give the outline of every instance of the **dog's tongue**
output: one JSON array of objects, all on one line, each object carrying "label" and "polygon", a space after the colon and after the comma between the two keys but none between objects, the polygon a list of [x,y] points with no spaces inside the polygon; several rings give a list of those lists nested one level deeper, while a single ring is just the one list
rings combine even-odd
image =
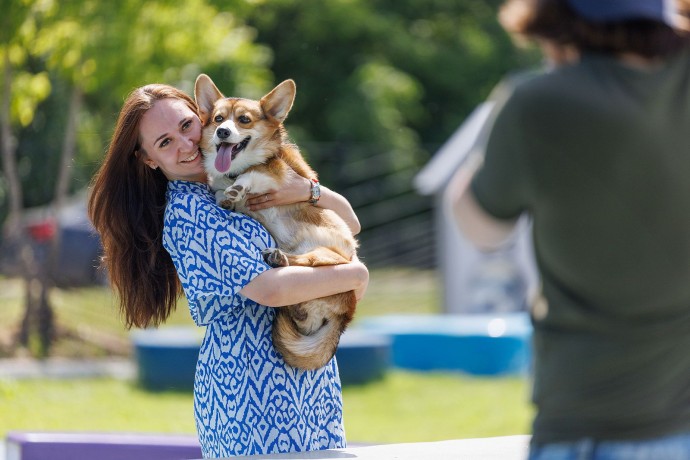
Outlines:
[{"label": "dog's tongue", "polygon": [[222,143],[218,149],[217,154],[214,165],[217,171],[221,173],[227,173],[230,168],[232,158],[231,157],[231,144],[226,143]]}]

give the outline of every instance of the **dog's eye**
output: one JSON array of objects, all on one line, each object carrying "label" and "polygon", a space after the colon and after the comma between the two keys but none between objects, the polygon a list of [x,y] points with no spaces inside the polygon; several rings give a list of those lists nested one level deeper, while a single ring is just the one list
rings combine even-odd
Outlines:
[{"label": "dog's eye", "polygon": [[242,115],[238,117],[238,120],[240,123],[247,124],[251,122],[251,120],[248,116],[244,115]]},{"label": "dog's eye", "polygon": [[223,122],[224,119],[223,116],[219,115],[216,115],[214,118],[214,122],[219,123]]}]

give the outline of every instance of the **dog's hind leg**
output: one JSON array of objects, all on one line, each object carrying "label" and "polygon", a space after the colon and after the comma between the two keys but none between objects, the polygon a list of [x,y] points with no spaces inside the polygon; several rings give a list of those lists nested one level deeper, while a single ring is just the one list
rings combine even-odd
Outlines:
[{"label": "dog's hind leg", "polygon": [[336,265],[349,263],[350,259],[346,257],[336,250],[328,247],[318,247],[304,254],[285,254],[288,260],[289,265],[304,266],[314,267]]},{"label": "dog's hind leg", "polygon": [[277,248],[270,248],[262,251],[264,261],[272,267],[282,267],[289,266],[290,264],[287,256],[284,252]]},{"label": "dog's hind leg", "polygon": [[263,251],[264,260],[273,267],[294,266],[307,266],[312,267],[336,265],[348,263],[350,260],[333,249],[325,247],[318,247],[313,250],[303,254],[288,254],[277,248],[271,248]]}]

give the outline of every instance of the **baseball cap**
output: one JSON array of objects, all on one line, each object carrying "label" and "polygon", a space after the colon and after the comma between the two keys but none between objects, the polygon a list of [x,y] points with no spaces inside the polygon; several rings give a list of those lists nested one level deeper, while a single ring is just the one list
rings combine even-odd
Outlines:
[{"label": "baseball cap", "polygon": [[567,3],[579,14],[586,19],[595,22],[613,22],[637,19],[647,19],[662,22],[672,27],[676,25],[676,21],[677,9],[675,5],[675,0],[567,0]]}]

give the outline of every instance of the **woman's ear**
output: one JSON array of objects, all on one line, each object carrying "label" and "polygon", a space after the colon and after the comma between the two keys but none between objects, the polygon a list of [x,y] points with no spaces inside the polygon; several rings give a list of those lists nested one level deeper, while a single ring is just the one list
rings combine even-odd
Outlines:
[{"label": "woman's ear", "polygon": [[143,161],[145,165],[149,166],[150,168],[154,170],[158,169],[158,165],[151,159],[148,156],[143,150],[137,150],[136,152],[135,150],[135,155],[139,160]]}]

